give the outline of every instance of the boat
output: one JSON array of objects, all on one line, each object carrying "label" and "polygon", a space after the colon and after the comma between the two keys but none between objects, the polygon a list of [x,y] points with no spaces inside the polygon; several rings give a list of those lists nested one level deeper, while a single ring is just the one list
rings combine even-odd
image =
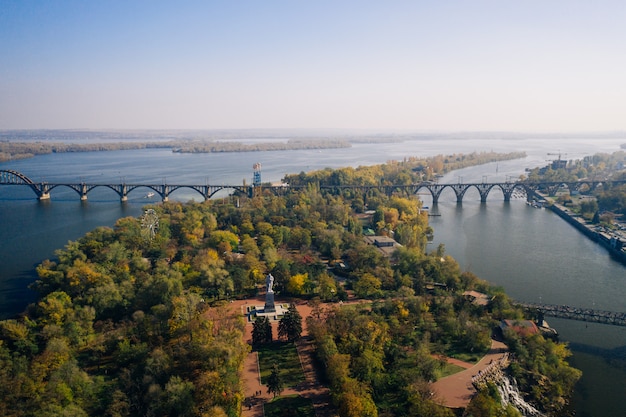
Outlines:
[{"label": "boat", "polygon": [[144,198],[150,198],[154,197],[155,193],[153,192],[148,192],[145,196]]}]

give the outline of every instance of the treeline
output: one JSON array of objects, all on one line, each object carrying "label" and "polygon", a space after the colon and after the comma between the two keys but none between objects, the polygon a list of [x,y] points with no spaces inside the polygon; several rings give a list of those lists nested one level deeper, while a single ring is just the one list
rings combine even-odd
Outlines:
[{"label": "treeline", "polygon": [[174,140],[159,142],[136,142],[132,141],[108,143],[70,143],[30,142],[0,142],[0,162],[18,159],[23,159],[41,155],[54,153],[85,152],[166,148],[178,153],[201,153],[234,152],[275,151],[284,150],[323,149],[350,148],[351,144],[347,140],[337,139],[291,139],[283,142],[266,142],[250,144],[237,141]]},{"label": "treeline", "polygon": [[469,154],[462,154],[438,155],[430,157],[408,157],[400,161],[389,161],[385,164],[370,166],[361,166],[357,168],[348,167],[337,169],[329,168],[313,172],[288,175],[284,177],[283,182],[295,186],[300,186],[309,184],[332,185],[408,185],[423,181],[434,181],[439,176],[452,171],[467,167],[500,161],[524,158],[526,154],[522,152],[499,153],[493,152],[473,152]]},{"label": "treeline", "polygon": [[[151,149],[155,148],[164,149],[170,149],[174,152],[181,153],[255,152],[265,151],[338,149],[351,147],[353,143],[365,143],[380,142],[386,140],[379,138],[305,138],[301,139],[290,139],[283,141],[272,141],[253,143],[247,143],[235,140],[228,141],[195,139],[179,139],[151,142],[137,141],[70,143],[41,141],[27,142],[0,141],[0,162],[19,159],[24,159],[40,155],[55,153]],[[501,160],[521,158],[526,157],[524,152],[516,152],[508,154],[499,154],[491,152],[483,152],[465,155],[459,154],[429,158],[409,158],[404,162],[416,163],[415,168],[420,167],[427,172],[436,173],[441,173],[441,167],[445,164],[450,169],[459,169],[468,166]]]},{"label": "treeline", "polygon": [[192,142],[183,142],[174,146],[174,152],[185,153],[206,153],[231,152],[279,151],[286,150],[321,149],[348,148],[352,146],[349,141],[340,139],[291,139],[284,142],[268,142],[249,144],[238,142],[208,141]]},{"label": "treeline", "polygon": [[149,143],[139,142],[92,143],[74,143],[70,144],[66,143],[40,142],[4,142],[0,141],[0,162],[19,159],[24,159],[40,155],[56,153],[81,152],[109,151],[122,150],[133,150],[151,148],[171,148],[176,145],[171,142],[153,142]]},{"label": "treeline", "polygon": [[[331,301],[346,300],[349,294],[380,301],[367,308],[341,308],[315,313],[324,320],[310,322],[340,416],[449,415],[448,410],[438,407],[428,393],[428,383],[442,373],[443,364],[430,355],[437,353],[452,355],[459,351],[479,355],[488,347],[491,328],[501,318],[521,318],[521,311],[511,306],[507,296],[465,271],[440,246],[429,254],[425,248],[432,230],[416,196],[387,196],[374,190],[366,199],[374,214],[360,217],[364,197],[349,189],[342,196],[323,193],[309,181],[305,189],[280,197],[269,194],[250,198],[239,196],[237,205],[227,200],[184,204],[173,202],[151,207],[159,215],[159,226],[154,237],[139,218],[121,218],[113,228],[99,228],[55,253],[58,259],[45,261],[37,269],[39,278],[33,286],[40,298],[21,317],[0,322],[0,414],[8,416],[159,416],[238,416],[244,399],[239,374],[249,348],[243,341],[244,321],[229,314],[223,300],[254,295],[263,285],[266,272],[272,272],[276,294]],[[576,376],[563,361],[552,362],[551,356],[533,356],[546,342],[538,338],[531,343],[521,340],[533,362],[519,362],[518,373],[530,386],[544,357],[553,371],[545,375],[535,397],[540,402],[556,393],[565,399]],[[380,235],[392,236],[402,245],[391,258],[363,240],[363,228],[370,228]],[[489,310],[472,305],[460,295],[466,288],[482,291],[495,297]]]}]

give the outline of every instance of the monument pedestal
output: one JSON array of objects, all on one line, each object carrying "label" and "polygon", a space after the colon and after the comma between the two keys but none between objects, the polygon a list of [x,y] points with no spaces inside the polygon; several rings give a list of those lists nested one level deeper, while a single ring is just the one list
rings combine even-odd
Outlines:
[{"label": "monument pedestal", "polygon": [[275,312],[276,310],[274,300],[274,292],[272,291],[273,292],[268,292],[266,295],[264,311],[267,312]]}]

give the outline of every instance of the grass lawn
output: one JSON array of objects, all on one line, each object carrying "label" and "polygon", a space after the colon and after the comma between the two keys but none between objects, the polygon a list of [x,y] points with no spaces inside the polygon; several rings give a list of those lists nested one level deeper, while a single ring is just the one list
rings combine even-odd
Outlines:
[{"label": "grass lawn", "polygon": [[265,417],[315,417],[315,411],[311,400],[298,396],[286,396],[284,397],[279,397],[264,405],[264,413]]},{"label": "grass lawn", "polygon": [[460,366],[448,363],[445,363],[442,367],[436,370],[436,378],[439,379],[462,371],[466,369]]},{"label": "grass lawn", "polygon": [[474,364],[478,363],[478,361],[485,355],[479,356],[475,355],[477,354],[459,353],[455,353],[451,355],[450,356],[450,357],[466,362]]},{"label": "grass lawn", "polygon": [[266,384],[274,363],[278,364],[279,371],[283,379],[285,388],[292,387],[305,380],[302,368],[295,344],[291,342],[275,342],[258,348],[260,372],[261,372],[261,383]]},{"label": "grass lawn", "polygon": [[465,350],[459,349],[454,346],[447,345],[440,350],[433,350],[441,352],[446,356],[470,363],[475,364],[477,363],[486,355],[490,348],[489,346],[483,351],[469,352]]}]

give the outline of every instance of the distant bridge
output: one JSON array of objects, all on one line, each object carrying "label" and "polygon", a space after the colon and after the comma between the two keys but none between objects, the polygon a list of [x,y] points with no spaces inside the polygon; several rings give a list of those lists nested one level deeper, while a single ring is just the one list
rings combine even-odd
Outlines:
[{"label": "distant bridge", "polygon": [[195,185],[161,184],[132,184],[122,183],[118,184],[96,183],[87,183],[83,182],[75,183],[56,183],[42,182],[36,183],[24,175],[16,171],[6,170],[0,170],[0,185],[21,185],[30,187],[36,195],[39,200],[45,200],[50,199],[50,192],[56,188],[63,187],[69,188],[77,192],[81,200],[87,200],[88,193],[97,188],[109,188],[118,194],[122,202],[127,201],[129,193],[138,188],[146,188],[150,189],[161,197],[162,201],[168,201],[170,194],[179,189],[188,188],[196,191],[206,200],[210,199],[213,195],[222,190],[227,189],[248,194],[251,192],[251,187],[247,186],[213,185]]},{"label": "distant bridge", "polygon": [[486,202],[490,192],[495,189],[499,189],[503,193],[504,201],[510,201],[516,190],[529,198],[539,190],[554,197],[559,190],[565,188],[571,192],[584,190],[591,192],[600,187],[610,187],[617,185],[626,184],[626,180],[583,180],[574,182],[530,182],[526,181],[514,182],[497,182],[489,183],[485,182],[475,183],[455,183],[441,184],[427,181],[409,185],[320,185],[320,189],[334,190],[338,193],[347,189],[358,190],[366,194],[375,189],[391,196],[394,192],[401,192],[411,194],[417,194],[424,189],[432,195],[433,204],[437,204],[440,196],[446,188],[452,189],[456,195],[457,203],[461,203],[467,191],[474,188],[479,192],[481,202]]},{"label": "distant bridge", "polygon": [[[626,184],[626,180],[609,180],[599,181],[583,180],[574,182],[504,182],[458,183],[444,184],[429,182],[422,182],[413,184],[383,185],[343,185],[323,184],[319,185],[320,190],[337,194],[350,190],[359,192],[366,196],[375,189],[389,196],[395,193],[416,194],[424,190],[429,192],[432,197],[433,204],[437,204],[440,196],[446,188],[452,189],[456,196],[457,202],[461,203],[467,191],[474,188],[479,192],[481,202],[486,202],[490,191],[499,189],[502,193],[505,201],[509,201],[516,191],[531,196],[537,191],[542,191],[551,196],[555,195],[559,189],[566,188],[571,192],[585,190],[592,191],[599,187],[610,187],[614,185]],[[0,185],[16,185],[29,186],[40,200],[50,199],[50,192],[59,187],[67,187],[77,192],[81,200],[87,200],[88,193],[97,188],[109,188],[118,194],[122,202],[126,201],[129,193],[138,188],[147,188],[159,195],[162,201],[168,201],[170,194],[177,190],[185,188],[193,190],[207,200],[221,190],[230,190],[251,196],[267,191],[274,194],[279,195],[294,191],[305,189],[307,185],[281,185],[277,186],[269,185],[235,185],[161,184],[128,184],[123,182],[118,184],[107,183],[65,182],[54,183],[46,182],[36,182],[16,171],[8,170],[0,170]]]},{"label": "distant bridge", "polygon": [[546,316],[582,321],[621,326],[626,326],[626,313],[608,311],[582,308],[575,307],[564,305],[558,305],[531,303],[515,303],[525,308],[538,311]]}]

